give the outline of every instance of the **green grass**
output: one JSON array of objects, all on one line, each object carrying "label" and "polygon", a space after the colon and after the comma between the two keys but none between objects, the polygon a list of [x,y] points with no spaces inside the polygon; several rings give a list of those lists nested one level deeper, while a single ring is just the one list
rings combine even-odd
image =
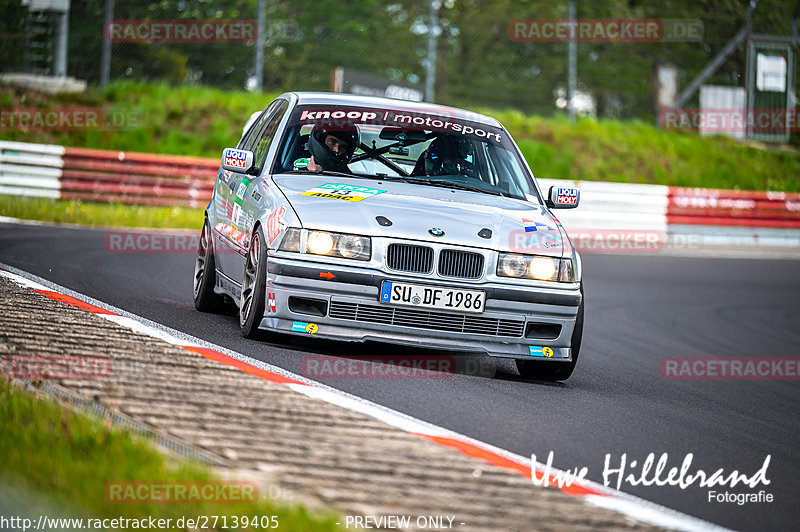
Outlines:
[{"label": "green grass", "polygon": [[[476,109],[499,119],[511,132],[537,176],[551,178],[661,184],[675,186],[800,191],[800,154],[738,142],[724,137],[701,137],[695,133],[664,131],[644,122],[582,119],[572,123],[560,116],[548,118],[526,115],[516,111]],[[0,108],[14,107],[99,106],[105,109],[134,109],[141,117],[141,122],[128,129],[93,131],[0,131],[2,139],[119,150],[218,157],[223,148],[236,145],[245,121],[253,111],[264,108],[276,95],[224,91],[205,87],[115,82],[104,90],[90,89],[86,94],[52,96],[0,86]]]},{"label": "green grass", "polygon": [[202,229],[203,210],[198,208],[137,206],[115,203],[108,204],[75,200],[60,200],[45,198],[33,198],[17,196],[0,195],[0,215],[16,218],[103,227],[136,227]]},{"label": "green grass", "polygon": [[91,89],[84,94],[62,95],[50,95],[0,86],[0,108],[39,107],[101,107],[104,112],[129,119],[126,127],[105,130],[43,131],[0,131],[0,139],[138,152],[205,156],[218,158],[225,147],[234,146],[239,139],[244,122],[254,111],[263,109],[277,94],[260,94],[244,92],[227,92],[217,89],[192,86],[172,86],[165,84],[137,84],[129,82],[116,82],[103,89]]},{"label": "green grass", "polygon": [[800,154],[793,152],[766,150],[723,137],[702,137],[694,133],[663,131],[643,122],[581,119],[573,123],[562,117],[546,118],[526,116],[514,111],[494,112],[483,110],[502,121],[517,141],[521,150],[538,177],[657,184],[673,186],[758,190],[800,191]]},{"label": "green grass", "polygon": [[177,519],[182,516],[228,516],[229,526],[234,517],[277,516],[280,530],[337,531],[335,517],[311,515],[304,507],[280,505],[262,497],[257,502],[231,503],[164,504],[149,502],[139,502],[120,504],[106,501],[106,483],[122,481],[146,481],[161,484],[218,480],[206,466],[186,461],[169,461],[146,441],[132,438],[129,433],[109,427],[97,419],[74,413],[46,399],[36,398],[0,377],[0,461],[0,485],[7,491],[32,494],[21,501],[24,507],[14,507],[14,514],[34,515],[43,509],[58,509],[58,514],[50,513],[49,517],[104,518],[139,518],[148,517]]}]

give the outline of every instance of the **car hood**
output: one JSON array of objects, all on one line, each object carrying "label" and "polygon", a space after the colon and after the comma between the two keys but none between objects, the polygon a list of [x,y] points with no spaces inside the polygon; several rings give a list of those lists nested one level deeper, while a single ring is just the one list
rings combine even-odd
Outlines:
[{"label": "car hood", "polygon": [[[317,175],[292,174],[274,176],[273,180],[291,204],[304,228],[326,230],[365,235],[417,240],[516,252],[561,256],[568,241],[563,241],[560,225],[543,205],[516,199],[473,192],[392,181]],[[367,197],[359,201],[347,201],[303,194],[315,188],[330,184],[340,184],[385,191]],[[375,217],[384,217],[393,222],[391,226],[381,226]],[[429,232],[433,227],[445,231],[443,236],[432,236]],[[486,238],[478,234],[485,229],[491,230],[491,236]]]}]

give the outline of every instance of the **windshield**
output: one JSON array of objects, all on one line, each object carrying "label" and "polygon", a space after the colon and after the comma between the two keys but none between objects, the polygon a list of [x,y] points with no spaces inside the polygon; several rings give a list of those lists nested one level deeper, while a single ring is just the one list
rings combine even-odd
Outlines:
[{"label": "windshield", "polygon": [[530,174],[518,154],[507,132],[500,128],[451,116],[387,108],[307,105],[295,107],[279,147],[273,173],[296,173],[319,172],[344,174],[366,178],[395,179],[421,186],[438,186],[540,202]]}]

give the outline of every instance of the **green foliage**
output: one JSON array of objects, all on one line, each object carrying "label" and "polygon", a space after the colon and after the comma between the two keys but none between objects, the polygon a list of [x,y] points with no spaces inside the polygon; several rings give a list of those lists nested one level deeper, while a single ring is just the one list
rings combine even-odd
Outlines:
[{"label": "green foliage", "polygon": [[[511,110],[503,111],[479,108],[475,110],[497,117],[511,132],[537,176],[543,177],[721,188],[799,191],[800,157],[796,152],[777,151],[742,143],[723,137],[701,137],[694,133],[663,131],[642,121],[596,120],[585,118],[571,124],[563,115],[547,118]],[[233,146],[238,142],[244,123],[251,113],[264,108],[277,95],[226,91],[203,87],[136,84],[128,82],[115,82],[104,91],[93,89],[85,95],[55,97],[0,88],[0,97],[15,104],[24,97],[27,106],[90,105],[105,107],[120,106],[138,111],[142,121],[129,129],[94,131],[0,131],[2,139],[131,151],[219,157],[223,148]]]},{"label": "green foliage", "polygon": [[[124,518],[172,518],[173,522],[191,509],[190,515],[248,516],[277,515],[281,530],[337,530],[334,518],[313,516],[302,506],[282,506],[263,498],[253,503],[236,503],[163,504],[145,501],[122,504],[106,502],[105,489],[108,482],[131,481],[155,482],[159,484],[212,481],[217,479],[208,468],[198,463],[169,461],[149,444],[133,437],[128,432],[112,428],[95,418],[90,418],[59,406],[46,399],[38,399],[0,378],[0,460],[0,493],[11,486],[20,487],[34,495],[33,500],[24,501],[29,509],[46,501],[60,509],[58,517]],[[26,507],[16,507],[17,515],[24,514]],[[64,513],[65,508],[75,513]]]},{"label": "green foliage", "polygon": [[277,94],[229,92],[218,89],[183,85],[174,87],[165,83],[145,84],[121,81],[110,84],[105,90],[91,89],[84,95],[47,95],[0,86],[0,97],[10,102],[12,107],[101,107],[106,115],[116,112],[127,118],[122,127],[96,130],[45,131],[0,130],[0,139],[152,153],[195,155],[218,157],[223,149],[238,142],[246,118],[255,111],[264,109]]},{"label": "green foliage", "polygon": [[25,23],[28,9],[18,0],[0,0],[0,11],[4,14],[0,19],[0,38],[4,42],[0,49],[0,71],[8,71],[19,70],[23,65],[23,60],[25,37]]},{"label": "green foliage", "polygon": [[57,200],[53,199],[0,195],[0,215],[17,218],[104,227],[139,227],[195,229],[199,231],[202,226],[203,214],[201,208],[133,206],[135,205],[86,202],[75,200]]},{"label": "green foliage", "polygon": [[794,152],[772,151],[744,144],[726,137],[701,137],[694,133],[662,131],[641,121],[623,122],[619,121],[582,119],[573,124],[564,118],[527,117],[516,111],[496,113],[487,112],[502,121],[517,141],[523,154],[538,177],[657,184],[676,186],[755,190],[800,191],[800,154]]},{"label": "green foliage", "polygon": [[[343,2],[336,0],[272,0],[267,3],[263,58],[264,86],[270,91],[329,89],[332,69],[341,66],[396,81],[422,83],[427,59],[428,3],[410,0]],[[440,3],[436,94],[438,102],[461,107],[482,106],[519,109],[523,112],[550,115],[556,110],[554,92],[567,84],[567,42],[520,42],[511,37],[512,20],[567,18],[566,0],[451,0]],[[577,86],[597,99],[598,117],[654,119],[655,69],[666,62],[679,68],[679,87],[685,87],[744,25],[748,2],[741,0],[608,0],[604,2],[576,2],[578,19],[693,19],[703,23],[703,38],[696,42],[577,42]],[[163,81],[242,90],[254,72],[255,43],[132,43],[116,42],[112,44],[111,79],[142,82]],[[257,0],[218,0],[202,2],[115,2],[114,20],[186,20],[257,19]],[[104,0],[85,0],[71,3],[68,66],[68,74],[97,84],[104,38]],[[23,65],[26,12],[18,0],[0,0],[4,15],[0,27],[6,46],[0,47],[0,71],[19,70]],[[794,0],[760,0],[752,21],[754,33],[790,35]],[[707,83],[742,87],[745,73],[745,49],[740,46]]]}]

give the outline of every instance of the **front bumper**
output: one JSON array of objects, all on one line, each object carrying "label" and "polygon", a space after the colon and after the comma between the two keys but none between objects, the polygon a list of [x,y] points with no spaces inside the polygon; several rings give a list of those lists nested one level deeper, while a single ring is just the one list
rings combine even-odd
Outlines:
[{"label": "front bumper", "polygon": [[469,314],[383,304],[379,302],[380,284],[385,280],[464,288],[458,281],[423,279],[366,268],[323,264],[309,261],[269,256],[267,276],[267,304],[260,328],[271,331],[345,341],[380,341],[418,347],[486,354],[497,357],[570,361],[572,356],[570,343],[582,295],[579,289],[517,287],[498,283],[470,284],[469,288],[486,291],[485,311],[480,314]]}]

